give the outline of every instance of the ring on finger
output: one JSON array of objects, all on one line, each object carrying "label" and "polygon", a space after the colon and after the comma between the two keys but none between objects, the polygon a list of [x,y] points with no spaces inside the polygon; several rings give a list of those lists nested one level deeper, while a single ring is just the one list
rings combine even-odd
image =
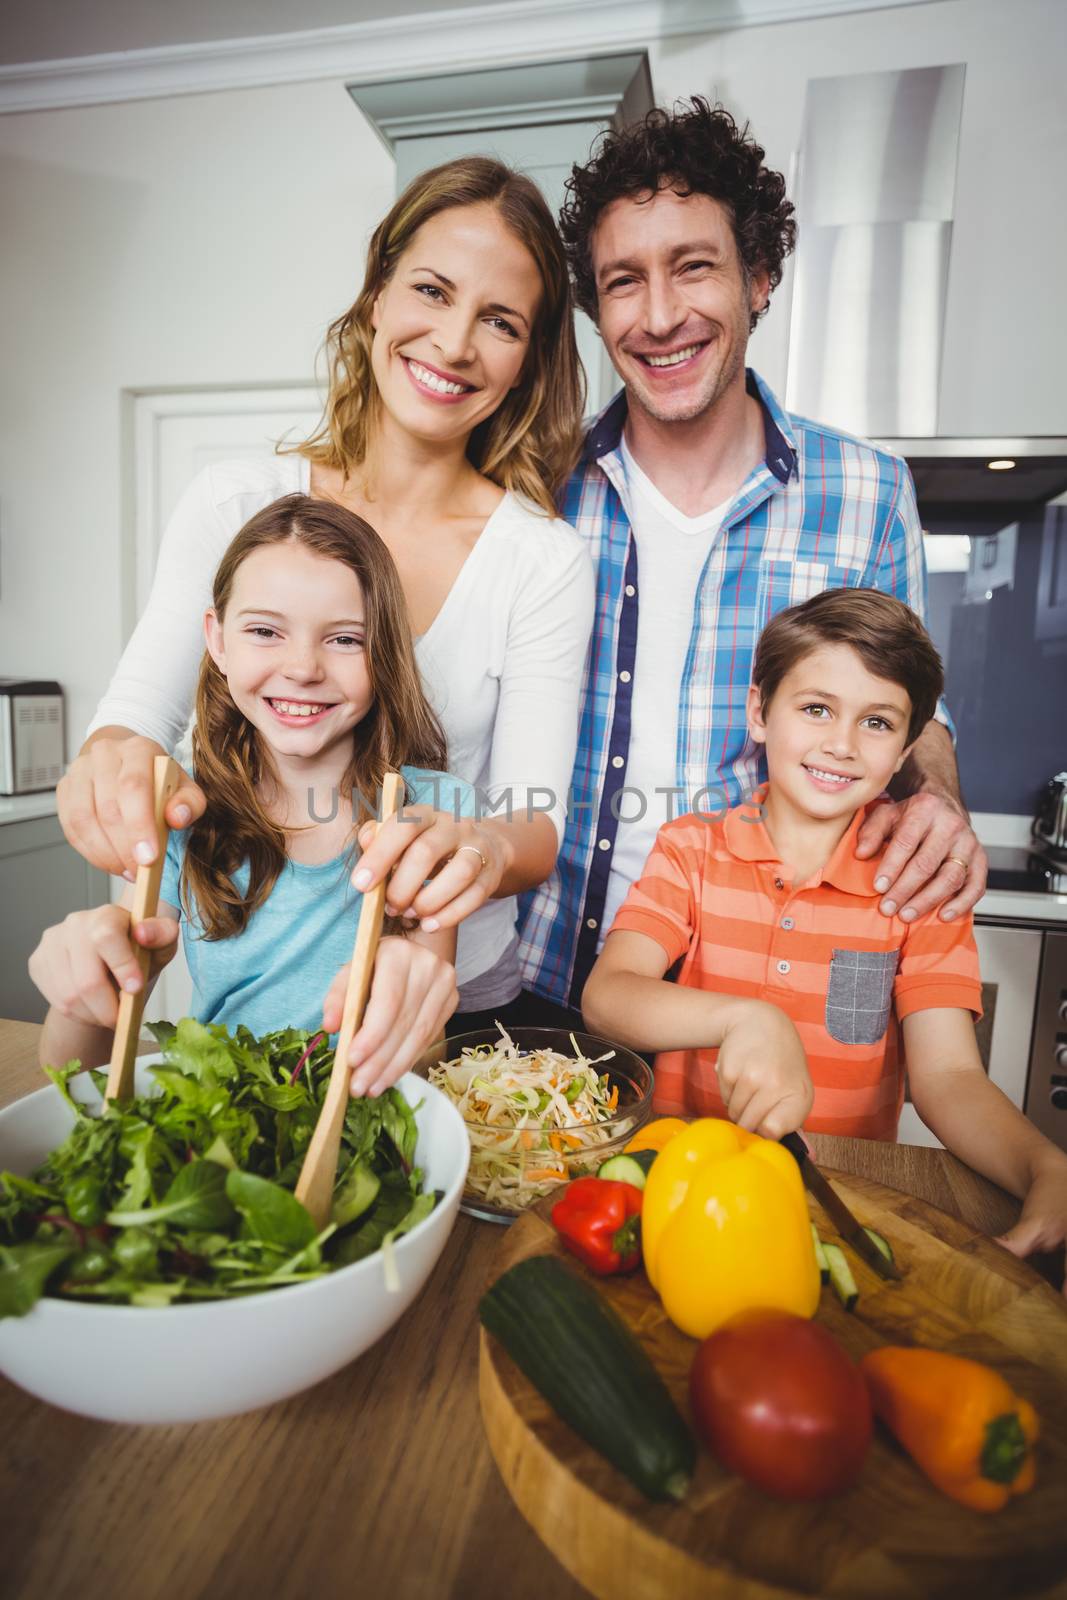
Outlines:
[{"label": "ring on finger", "polygon": [[946,861],[958,864],[964,871],[968,875],[970,868],[970,863],[966,860],[957,856],[948,856]]},{"label": "ring on finger", "polygon": [[472,844],[464,844],[455,850],[453,858],[463,851],[469,851],[477,855],[481,864],[479,871],[485,870],[488,866],[488,861],[478,847]]}]

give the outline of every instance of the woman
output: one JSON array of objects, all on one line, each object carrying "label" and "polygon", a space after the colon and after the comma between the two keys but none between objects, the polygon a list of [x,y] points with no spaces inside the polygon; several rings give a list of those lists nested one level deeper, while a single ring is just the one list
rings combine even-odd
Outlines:
[{"label": "woman", "polygon": [[[577,453],[582,394],[564,255],[551,215],[536,185],[494,160],[470,157],[421,174],[405,191],[372,237],[363,290],[327,333],[330,383],[323,425],[309,442],[269,463],[231,463],[209,467],[191,484],[164,533],[152,595],[78,757],[59,787],[60,816],[69,840],[95,865],[128,875],[157,852],[149,798],[152,757],[173,746],[188,720],[212,575],[231,537],[258,509],[291,492],[335,501],[373,524],[398,566],[426,691],[446,733],[449,768],[485,794],[484,816],[466,819],[423,805],[386,824],[374,846],[372,875],[361,867],[352,880],[362,891],[397,864],[388,888],[391,911],[411,914],[428,933],[469,919],[460,931],[457,961],[461,1013],[499,1012],[519,991],[514,895],[549,875],[558,849],[575,745],[579,686],[592,618],[593,586],[588,556],[573,530],[553,516],[554,497]],[[204,797],[190,781],[166,810],[172,827],[183,827],[202,813]]]}]

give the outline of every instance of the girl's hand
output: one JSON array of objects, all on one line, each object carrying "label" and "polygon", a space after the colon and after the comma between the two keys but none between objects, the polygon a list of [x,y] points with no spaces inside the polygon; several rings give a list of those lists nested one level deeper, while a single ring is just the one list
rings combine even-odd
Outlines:
[{"label": "girl's hand", "polygon": [[62,923],[46,930],[29,960],[29,974],[52,1008],[70,1020],[114,1030],[118,1014],[119,990],[137,992],[144,986],[132,941],[151,951],[149,982],[168,964],[175,952],[179,929],[177,921],[165,916],[147,919],[132,929],[129,911],[114,904],[72,913]]},{"label": "girl's hand", "polygon": [[[388,937],[381,939],[376,956],[370,994],[362,1021],[349,1049],[348,1063],[352,1069],[351,1094],[378,1096],[412,1067],[426,1049],[440,1037],[459,1000],[453,963],[411,939]],[[324,1002],[322,1025],[330,1034],[340,1029],[349,970],[348,964],[337,973]]]},{"label": "girl's hand", "polygon": [[396,817],[390,817],[373,833],[373,823],[365,823],[358,836],[364,852],[352,877],[353,886],[364,891],[392,871],[387,892],[387,909],[392,915],[409,914],[427,932],[454,927],[494,895],[510,862],[507,844],[498,830],[422,805],[408,805]]},{"label": "girl's hand", "polygon": [[[1037,1171],[1025,1198],[1019,1219],[1011,1229],[995,1241],[1022,1259],[1035,1252],[1057,1250],[1067,1242],[1067,1158],[1056,1152]],[[1067,1297],[1067,1277],[1062,1290]]]},{"label": "girl's hand", "polygon": [[[83,748],[57,786],[58,815],[67,839],[91,864],[109,873],[133,879],[138,865],[154,861],[159,848],[154,819],[154,757],[167,753],[153,740],[131,734],[121,737],[97,736]],[[201,816],[207,804],[202,790],[189,777],[167,804],[165,815],[170,828],[182,829]]]},{"label": "girl's hand", "polygon": [[771,1140],[800,1128],[812,1108],[814,1092],[801,1039],[791,1020],[778,1008],[763,1001],[741,1001],[725,1026],[716,1066],[720,1091],[730,1119],[737,1125]]}]

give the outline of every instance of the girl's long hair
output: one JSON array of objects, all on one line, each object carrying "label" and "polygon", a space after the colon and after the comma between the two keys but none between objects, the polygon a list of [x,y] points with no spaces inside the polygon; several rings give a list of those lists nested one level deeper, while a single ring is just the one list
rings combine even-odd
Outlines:
[{"label": "girl's long hair", "polygon": [[371,365],[373,304],[420,227],[433,217],[454,208],[486,203],[495,207],[505,225],[528,250],[539,269],[543,291],[520,384],[509,392],[496,412],[473,431],[467,450],[468,459],[482,474],[506,490],[522,493],[549,514],[555,514],[557,495],[577,459],[585,385],[574,334],[571,290],[562,241],[543,195],[532,179],[489,157],[465,157],[423,172],[410,183],[371,237],[363,286],[354,304],[328,327],[325,346],[330,385],[322,423],[309,440],[294,449],[309,459],[349,474],[366,460],[377,422],[380,400]]},{"label": "girl's long hair", "polygon": [[[385,544],[362,518],[334,503],[294,493],[267,506],[239,530],[222,559],[214,579],[213,604],[221,622],[230,601],[236,572],[252,552],[271,545],[295,541],[318,556],[344,564],[359,580],[364,602],[364,643],[373,697],[371,708],[353,730],[351,758],[342,781],[342,797],[352,799],[354,829],[373,815],[385,773],[406,763],[437,771],[446,767],[446,746],[441,727],[422,690],[400,578]],[[205,650],[199,674],[193,742],[194,774],[208,801],[203,817],[189,827],[182,882],[186,910],[195,907],[208,940],[217,940],[239,934],[272,889],[287,860],[287,832],[269,818],[257,793],[261,782],[278,780],[269,748],[233,702],[225,677]],[[245,861],[249,867],[248,891],[240,893],[233,876]]]}]

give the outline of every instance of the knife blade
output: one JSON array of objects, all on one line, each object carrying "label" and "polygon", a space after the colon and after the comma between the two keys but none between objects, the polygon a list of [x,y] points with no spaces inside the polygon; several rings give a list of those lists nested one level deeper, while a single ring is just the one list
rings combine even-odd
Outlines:
[{"label": "knife blade", "polygon": [[798,1133],[790,1133],[778,1140],[794,1157],[798,1164],[804,1184],[820,1204],[841,1236],[860,1257],[881,1277],[893,1281],[901,1281],[903,1275],[894,1263],[888,1260],[870,1238],[844,1202],[812,1160],[806,1143]]}]

